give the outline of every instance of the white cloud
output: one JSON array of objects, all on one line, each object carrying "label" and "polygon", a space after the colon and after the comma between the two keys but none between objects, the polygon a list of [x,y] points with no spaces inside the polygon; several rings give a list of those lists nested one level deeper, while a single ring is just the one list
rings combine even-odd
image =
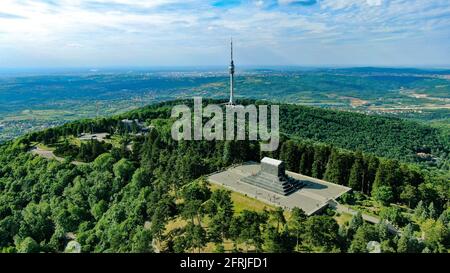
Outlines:
[{"label": "white cloud", "polygon": [[294,0],[278,0],[278,3],[282,5],[290,4],[296,1]]},{"label": "white cloud", "polygon": [[[447,37],[447,52],[450,23],[450,4],[444,0],[398,0],[389,2],[378,0],[320,0],[314,6],[300,7],[302,12],[295,12],[296,6],[289,7],[265,9],[268,0],[245,1],[242,6],[226,9],[213,8],[203,0],[154,0],[150,1],[132,0],[60,0],[56,6],[35,0],[1,0],[2,12],[17,15],[17,19],[0,17],[0,59],[7,55],[12,57],[11,48],[21,49],[20,56],[47,54],[57,60],[70,62],[77,57],[80,62],[95,60],[102,62],[101,56],[113,58],[121,54],[140,61],[151,60],[162,63],[181,61],[189,56],[193,62],[199,60],[198,56],[209,52],[216,54],[220,44],[232,36],[252,53],[267,47],[277,56],[292,54],[286,59],[294,59],[299,52],[287,50],[296,46],[303,50],[309,46],[313,48],[320,44],[336,47],[367,43],[371,41],[397,43],[399,47],[407,43],[410,37],[428,44],[430,35]],[[107,9],[92,8],[92,3],[104,5],[115,3]],[[295,0],[278,0],[280,5],[290,4]],[[264,58],[271,54],[262,54]]]},{"label": "white cloud", "polygon": [[83,45],[79,43],[68,43],[64,46],[74,48],[79,48],[83,47]]},{"label": "white cloud", "polygon": [[359,0],[324,0],[320,2],[320,4],[322,8],[335,10],[344,9],[352,6],[362,1],[363,0],[357,1]]},{"label": "white cloud", "polygon": [[382,5],[382,0],[367,0],[367,4],[370,6],[378,6]]},{"label": "white cloud", "polygon": [[255,0],[255,5],[259,7],[261,7],[265,4],[263,0],[257,0],[256,2]]},{"label": "white cloud", "polygon": [[324,0],[322,1],[321,2],[321,6],[324,8],[328,8],[336,10],[342,9],[346,9],[352,7],[362,7],[367,6],[371,7],[380,6],[383,4],[383,0]]}]

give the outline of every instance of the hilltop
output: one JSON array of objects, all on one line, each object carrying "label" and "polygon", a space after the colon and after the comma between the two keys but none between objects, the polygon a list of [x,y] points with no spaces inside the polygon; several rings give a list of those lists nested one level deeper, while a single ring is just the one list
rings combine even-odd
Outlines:
[{"label": "hilltop", "polygon": [[[247,161],[259,161],[266,153],[259,151],[259,143],[252,141],[174,141],[169,134],[172,121],[169,117],[172,106],[181,103],[191,104],[192,100],[167,102],[148,106],[114,117],[78,121],[26,135],[0,146],[0,251],[5,252],[56,252],[69,251],[66,246],[79,245],[82,252],[232,252],[264,251],[272,252],[367,252],[367,242],[372,241],[380,242],[382,252],[448,252],[450,234],[446,227],[450,220],[448,209],[449,195],[448,172],[424,169],[418,166],[359,152],[340,149],[334,146],[284,134],[280,149],[269,156],[284,160],[288,170],[353,188],[354,193],[346,194],[340,201],[352,209],[384,220],[375,225],[365,223],[360,214],[350,215],[327,210],[321,214],[308,217],[300,210],[284,211],[238,193],[209,185],[204,176]],[[300,136],[301,129],[293,126],[303,115],[315,132],[328,135],[331,128],[340,133],[334,140],[344,146],[343,135],[352,143],[351,118],[371,135],[387,127],[382,127],[391,119],[366,118],[361,115],[282,104],[282,127]],[[391,141],[396,137],[409,138],[414,136],[413,124],[393,119],[397,130],[385,138]],[[388,221],[404,233],[400,235],[392,234],[384,221]],[[328,124],[337,123],[334,127],[321,127],[325,119]],[[41,155],[34,148],[47,152]],[[387,148],[392,142],[384,141]],[[210,104],[219,101],[203,101]],[[417,143],[427,140],[421,137]],[[241,101],[245,104],[255,101]]]}]

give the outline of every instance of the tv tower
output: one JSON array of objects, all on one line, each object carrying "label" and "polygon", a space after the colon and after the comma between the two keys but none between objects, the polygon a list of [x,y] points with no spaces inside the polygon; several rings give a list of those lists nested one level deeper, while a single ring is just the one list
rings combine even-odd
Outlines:
[{"label": "tv tower", "polygon": [[235,68],[233,58],[233,42],[231,38],[231,62],[229,67],[230,79],[230,99],[228,104],[230,105],[234,105],[233,94],[234,96],[234,76]]}]

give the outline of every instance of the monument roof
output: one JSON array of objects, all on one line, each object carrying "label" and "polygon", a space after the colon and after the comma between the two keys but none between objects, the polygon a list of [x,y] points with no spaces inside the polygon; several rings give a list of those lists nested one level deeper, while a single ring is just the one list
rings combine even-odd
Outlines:
[{"label": "monument roof", "polygon": [[278,166],[283,163],[282,162],[282,161],[275,159],[267,157],[264,157],[261,161],[261,163],[264,163],[272,165]]}]

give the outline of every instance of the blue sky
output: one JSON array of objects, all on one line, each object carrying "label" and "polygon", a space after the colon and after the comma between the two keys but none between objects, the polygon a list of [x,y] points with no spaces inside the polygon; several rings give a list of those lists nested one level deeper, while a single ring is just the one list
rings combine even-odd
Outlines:
[{"label": "blue sky", "polygon": [[228,45],[231,35],[236,42],[236,65],[252,65],[347,66],[362,65],[385,66],[450,66],[450,1],[444,0],[128,0],[1,0],[0,19],[0,67],[69,67],[74,66],[91,67],[114,66],[189,66],[226,65],[228,61]]}]

